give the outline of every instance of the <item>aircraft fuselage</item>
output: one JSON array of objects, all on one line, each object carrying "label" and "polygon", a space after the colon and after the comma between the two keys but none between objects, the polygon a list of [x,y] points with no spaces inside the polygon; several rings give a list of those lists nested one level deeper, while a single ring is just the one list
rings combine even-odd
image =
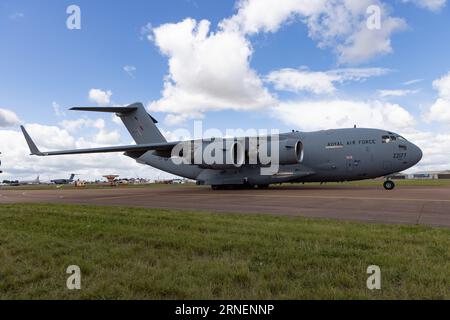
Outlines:
[{"label": "aircraft fuselage", "polygon": [[[97,148],[51,151],[41,152],[22,125],[21,128],[32,155],[47,156],[121,152],[139,162],[185,178],[196,180],[198,184],[217,186],[255,186],[264,187],[271,184],[287,182],[335,182],[369,179],[388,175],[408,169],[418,163],[422,157],[422,150],[398,134],[384,130],[356,128],[346,129],[335,129],[312,132],[301,132],[295,131],[278,135],[210,139],[168,142],[156,126],[157,121],[147,113],[142,103],[135,103],[125,107],[78,107],[71,110],[98,112],[113,112],[121,119],[137,145],[116,146]],[[389,190],[393,189],[394,183],[386,180],[384,187]]]},{"label": "aircraft fuselage", "polygon": [[170,158],[162,157],[151,151],[147,152],[138,158],[137,161],[177,175],[196,180],[201,184],[222,185],[237,185],[241,184],[262,185],[285,182],[334,182],[370,179],[388,175],[408,169],[418,163],[422,157],[422,150],[396,133],[377,129],[365,129],[354,128],[350,129],[336,129],[313,132],[294,132],[282,134],[280,138],[302,141],[302,158],[297,164],[281,165],[277,174],[265,175],[260,174],[261,165],[243,165],[238,167],[223,169],[206,168],[200,165],[188,164],[174,164]]}]

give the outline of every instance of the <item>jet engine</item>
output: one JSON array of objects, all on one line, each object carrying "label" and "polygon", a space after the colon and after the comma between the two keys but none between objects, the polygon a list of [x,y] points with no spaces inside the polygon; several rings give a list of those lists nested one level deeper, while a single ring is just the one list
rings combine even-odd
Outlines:
[{"label": "jet engine", "polygon": [[[270,141],[258,144],[258,155],[259,163],[264,164],[268,164],[274,162],[276,162],[281,165],[297,164],[303,161],[303,144],[300,140],[290,139],[286,139],[282,140]],[[278,152],[272,152],[272,147],[275,142],[278,146]]]},{"label": "jet engine", "polygon": [[303,161],[303,143],[299,140],[287,139],[289,140],[283,140],[279,142],[279,164],[285,165],[290,164],[295,164],[299,163]]},{"label": "jet engine", "polygon": [[[281,165],[297,164],[303,161],[303,143],[299,140],[291,139],[287,139],[272,141],[262,141],[255,143],[250,143],[248,139],[244,141],[223,140],[213,141],[202,141],[198,143],[191,143],[185,144],[183,149],[175,151],[184,159],[185,163],[198,165],[203,168],[220,169],[225,169],[239,167],[243,165],[267,165],[271,163],[277,163]],[[272,152],[271,148],[277,146],[278,152]]]},{"label": "jet engine", "polygon": [[218,139],[217,141],[197,141],[197,143],[188,143],[180,146],[175,152],[178,158],[184,158],[185,163],[198,165],[203,168],[218,169],[225,169],[239,167],[245,163],[246,156],[246,151],[243,142]]}]

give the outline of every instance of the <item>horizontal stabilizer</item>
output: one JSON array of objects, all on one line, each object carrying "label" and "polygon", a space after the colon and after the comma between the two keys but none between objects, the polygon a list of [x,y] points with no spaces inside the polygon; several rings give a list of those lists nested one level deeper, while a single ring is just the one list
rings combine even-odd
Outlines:
[{"label": "horizontal stabilizer", "polygon": [[120,113],[124,114],[129,113],[136,110],[138,108],[134,107],[74,107],[69,110],[80,111],[86,111],[99,112],[116,113]]},{"label": "horizontal stabilizer", "polygon": [[[137,110],[142,106],[142,108],[144,108],[142,104],[140,103],[136,103],[125,107],[74,107],[69,110],[78,111],[83,111],[98,112],[115,113],[119,115],[120,116],[124,116],[129,114]],[[158,121],[150,115],[149,116],[155,124],[159,122]]]}]

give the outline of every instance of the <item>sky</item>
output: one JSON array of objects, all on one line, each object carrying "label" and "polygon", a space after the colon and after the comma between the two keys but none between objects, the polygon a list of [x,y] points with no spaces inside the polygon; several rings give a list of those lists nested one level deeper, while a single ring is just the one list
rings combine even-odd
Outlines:
[{"label": "sky", "polygon": [[204,129],[216,129],[225,136],[226,129],[291,130],[310,131],[358,126],[390,130],[403,135],[423,149],[425,158],[412,171],[450,169],[450,9],[446,0],[228,0],[110,1],[0,0],[0,148],[3,173],[1,179],[30,179],[40,175],[42,180],[65,177],[73,171],[85,179],[99,178],[105,174],[118,174],[122,177],[162,178],[168,175],[119,154],[67,156],[51,158],[31,157],[19,127],[23,123],[42,150],[93,147],[134,143],[129,134],[113,115],[83,113],[67,110],[75,106],[120,106],[141,101],[159,122],[159,127],[169,141],[193,136],[194,122],[201,121]]}]

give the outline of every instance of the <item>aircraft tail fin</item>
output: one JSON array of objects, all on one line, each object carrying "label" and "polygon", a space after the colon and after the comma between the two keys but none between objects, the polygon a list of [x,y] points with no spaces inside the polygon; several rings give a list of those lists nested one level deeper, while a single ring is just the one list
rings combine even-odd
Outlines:
[{"label": "aircraft tail fin", "polygon": [[76,175],[72,173],[70,176],[69,181],[73,181],[73,180],[75,176]]},{"label": "aircraft tail fin", "polygon": [[163,143],[167,141],[156,126],[157,121],[151,116],[147,112],[142,104],[143,103],[135,103],[126,107],[79,107],[71,108],[70,110],[82,111],[105,112],[109,112],[116,113],[117,116],[120,117],[129,132],[137,144]]}]

